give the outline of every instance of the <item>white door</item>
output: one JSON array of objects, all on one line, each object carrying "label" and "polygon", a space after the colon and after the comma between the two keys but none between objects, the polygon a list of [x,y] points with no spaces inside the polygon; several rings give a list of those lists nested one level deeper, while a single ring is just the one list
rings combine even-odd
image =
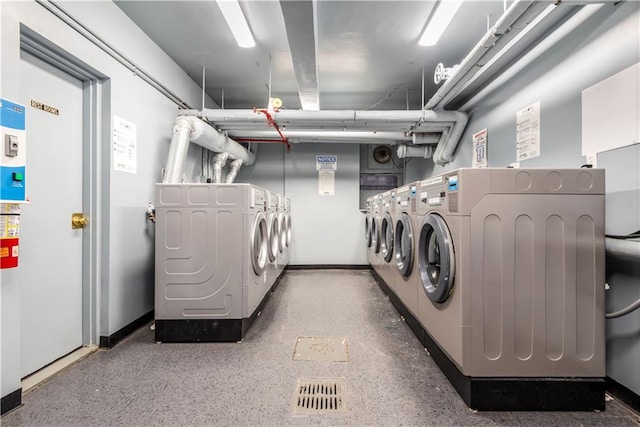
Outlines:
[{"label": "white door", "polygon": [[[71,229],[71,213],[82,211],[83,170],[82,166],[83,130],[83,89],[80,81],[22,51],[21,56],[21,103],[26,106],[27,166],[25,177],[27,195],[31,201],[31,205],[24,205],[21,212],[19,266],[21,301],[21,373],[24,377],[82,346],[82,249],[83,229]],[[32,107],[32,100],[58,109],[58,114]]]}]

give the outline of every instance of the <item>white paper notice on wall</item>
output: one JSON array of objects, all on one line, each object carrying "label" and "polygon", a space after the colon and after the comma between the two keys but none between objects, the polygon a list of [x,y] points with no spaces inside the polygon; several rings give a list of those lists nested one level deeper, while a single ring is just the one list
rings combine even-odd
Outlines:
[{"label": "white paper notice on wall", "polygon": [[473,142],[473,152],[472,167],[477,168],[487,168],[487,153],[488,135],[488,131],[486,128],[482,130],[473,134],[472,138]]},{"label": "white paper notice on wall", "polygon": [[331,170],[318,170],[318,187],[319,195],[324,196],[331,196],[335,195],[335,171]]},{"label": "white paper notice on wall", "polygon": [[640,142],[640,62],[582,91],[582,155],[589,155],[634,144]]},{"label": "white paper notice on wall", "polygon": [[538,101],[517,112],[516,117],[516,160],[521,161],[540,156],[540,102]]},{"label": "white paper notice on wall", "polygon": [[136,174],[137,172],[137,146],[136,125],[124,119],[114,115],[113,118],[112,139],[113,149],[113,170]]}]

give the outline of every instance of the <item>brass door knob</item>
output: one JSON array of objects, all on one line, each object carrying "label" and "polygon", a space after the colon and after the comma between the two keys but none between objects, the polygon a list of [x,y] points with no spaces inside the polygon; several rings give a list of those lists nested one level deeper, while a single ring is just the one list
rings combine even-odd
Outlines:
[{"label": "brass door knob", "polygon": [[77,229],[84,228],[89,222],[88,218],[83,215],[83,213],[73,213],[72,216],[71,221],[72,229]]}]

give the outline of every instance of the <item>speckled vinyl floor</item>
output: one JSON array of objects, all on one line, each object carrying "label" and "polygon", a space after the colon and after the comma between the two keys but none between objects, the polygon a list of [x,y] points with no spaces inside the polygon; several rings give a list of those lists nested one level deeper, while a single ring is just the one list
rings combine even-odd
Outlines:
[{"label": "speckled vinyl floor", "polygon": [[[142,328],[111,350],[100,350],[24,396],[23,406],[1,418],[1,426],[151,426],[158,425],[185,426],[214,425],[224,426],[287,425],[391,425],[466,426],[470,425],[593,426],[639,426],[640,418],[615,400],[609,401],[605,412],[477,412],[469,410],[389,302],[368,271],[298,270],[288,272],[242,343],[216,344],[156,344],[149,326]],[[297,379],[303,377],[346,378],[347,412],[325,415],[293,415],[292,400]],[[293,351],[298,336],[348,337],[349,362],[292,361]]]}]

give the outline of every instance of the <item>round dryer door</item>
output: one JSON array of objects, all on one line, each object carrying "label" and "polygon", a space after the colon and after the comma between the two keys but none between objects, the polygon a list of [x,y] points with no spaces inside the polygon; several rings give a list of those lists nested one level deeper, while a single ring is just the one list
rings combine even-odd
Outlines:
[{"label": "round dryer door", "polygon": [[286,228],[286,247],[289,247],[291,243],[292,237],[291,221],[291,217],[290,214],[286,214],[285,220]]},{"label": "round dryer door", "polygon": [[411,273],[413,265],[413,260],[414,256],[413,251],[413,233],[410,216],[407,213],[403,212],[396,222],[395,235],[395,256],[398,269],[403,277],[408,277]]},{"label": "round dryer door", "polygon": [[453,289],[455,270],[455,257],[453,245],[449,231],[445,221],[442,217],[436,214],[428,214],[423,220],[419,238],[418,255],[418,261],[422,285],[426,294],[433,303],[445,303]]},{"label": "round dryer door", "polygon": [[268,255],[271,262],[275,261],[278,254],[279,246],[279,230],[277,216],[275,215],[271,215],[269,221],[269,240]]},{"label": "round dryer door", "polygon": [[390,262],[392,258],[393,254],[394,246],[394,241],[393,222],[390,214],[386,213],[382,221],[381,230],[381,250],[383,257],[386,262]]},{"label": "round dryer door", "polygon": [[368,248],[372,247],[372,223],[373,219],[370,214],[367,214],[365,220],[365,240]]},{"label": "round dryer door", "polygon": [[371,247],[374,251],[376,254],[380,252],[380,235],[378,227],[378,221],[374,218],[373,217],[371,224],[371,241],[372,239]]},{"label": "round dryer door", "polygon": [[286,247],[286,220],[284,214],[280,214],[279,213],[277,222],[278,222],[279,235],[278,236],[278,244],[279,252],[283,254]]},{"label": "round dryer door", "polygon": [[251,242],[251,247],[250,247],[253,269],[256,275],[260,275],[265,271],[267,263],[268,241],[268,233],[266,221],[264,215],[261,213],[255,216],[250,236]]}]

